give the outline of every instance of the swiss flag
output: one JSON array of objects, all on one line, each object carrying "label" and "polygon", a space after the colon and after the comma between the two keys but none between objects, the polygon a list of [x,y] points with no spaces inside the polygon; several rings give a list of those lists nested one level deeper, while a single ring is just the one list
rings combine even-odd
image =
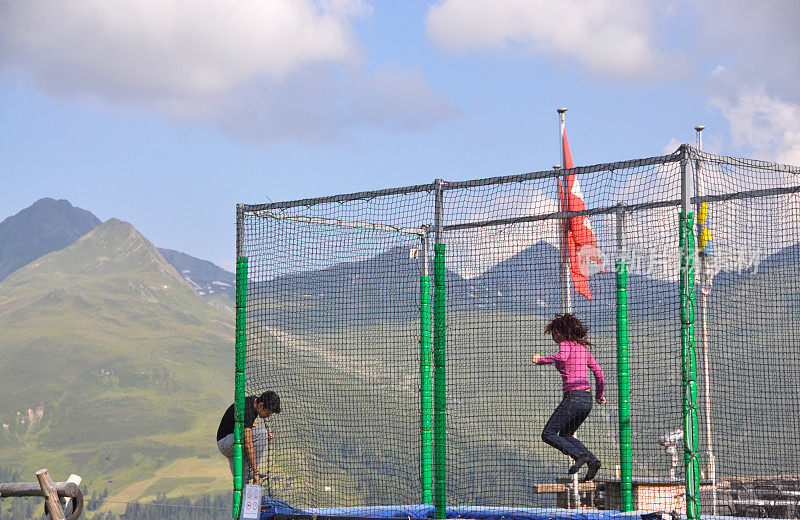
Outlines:
[{"label": "swiss flag", "polygon": [[[587,278],[589,271],[587,262],[590,260],[603,268],[597,243],[592,231],[589,219],[586,215],[569,217],[567,225],[567,240],[572,278],[576,291],[591,301],[592,297]],[[566,203],[561,177],[558,178],[559,197],[562,210],[567,211],[585,211],[586,207],[576,174],[567,175],[567,192]],[[574,168],[565,129],[562,128],[564,163],[566,169]],[[565,259],[566,252],[562,251],[562,259]]]}]

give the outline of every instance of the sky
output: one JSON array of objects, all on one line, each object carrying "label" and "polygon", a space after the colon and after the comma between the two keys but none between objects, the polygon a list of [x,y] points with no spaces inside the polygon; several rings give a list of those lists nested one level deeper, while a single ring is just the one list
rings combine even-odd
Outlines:
[{"label": "sky", "polygon": [[15,214],[42,197],[62,198],[100,217],[128,220],[156,245],[185,252],[232,270],[235,262],[235,204],[273,202],[433,182],[437,177],[452,181],[546,170],[560,162],[557,107],[567,107],[567,132],[576,166],[662,155],[695,141],[695,125],[704,124],[704,149],[709,152],[800,165],[800,3],[790,0],[627,1],[623,0],[402,0],[162,0],[0,1],[0,219]]}]

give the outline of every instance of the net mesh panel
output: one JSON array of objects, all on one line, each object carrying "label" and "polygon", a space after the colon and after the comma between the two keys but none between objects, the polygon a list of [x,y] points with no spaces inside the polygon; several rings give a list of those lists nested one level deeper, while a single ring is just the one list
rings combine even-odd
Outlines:
[{"label": "net mesh panel", "polygon": [[[541,441],[542,428],[562,398],[561,378],[553,366],[533,366],[531,354],[554,355],[559,348],[543,330],[554,314],[562,312],[559,219],[549,218],[539,221],[454,230],[446,233],[450,274],[448,282],[448,478],[450,503],[495,506],[556,506],[555,496],[535,493],[534,483],[551,483],[564,476],[572,460]],[[668,431],[682,427],[680,354],[678,216],[676,206],[639,211],[626,217],[625,242],[630,263],[629,304],[631,317],[630,352],[634,474],[642,478],[668,475],[667,458],[658,439]],[[573,311],[592,329],[593,353],[605,373],[608,404],[596,407],[576,436],[606,464],[605,476],[614,476],[619,457],[617,432],[616,315],[615,261],[618,255],[616,214],[602,214],[589,217],[606,271],[593,268],[590,282],[592,302],[570,288]],[[558,191],[553,176],[541,179],[451,190],[445,192],[445,208],[459,208],[445,212],[447,228],[472,222],[557,213]],[[607,208],[622,202],[629,204],[667,201],[680,199],[680,162],[674,160],[650,165],[632,165],[576,174],[588,209]]]},{"label": "net mesh panel", "polygon": [[[243,239],[241,255],[249,258],[248,299],[247,394],[274,389],[281,394],[285,412],[269,420],[276,434],[260,472],[270,474],[268,494],[297,506],[398,505],[420,503],[419,319],[421,260],[419,236],[398,231],[355,227],[353,221],[410,228],[435,223],[433,185],[397,194],[376,193],[341,201],[314,200],[269,210],[282,218],[247,210],[240,223]],[[520,176],[445,185],[443,208],[447,271],[447,505],[518,507],[564,507],[567,494],[538,493],[535,485],[565,477],[570,460],[541,440],[541,430],[561,398],[561,380],[554,367],[532,365],[531,354],[551,355],[559,348],[542,332],[551,317],[562,310],[557,187],[553,171]],[[799,185],[797,176],[767,164],[723,158],[687,149],[689,174],[697,175],[700,195],[714,197],[708,208],[715,255],[697,263],[695,319],[703,514],[712,512],[713,498],[705,485],[712,474],[705,424],[709,410],[718,484],[717,507],[719,514],[754,514],[746,502],[765,495],[753,487],[759,482],[797,489],[800,418],[800,358],[793,340],[799,334],[792,318],[800,302],[800,201],[797,194],[752,193],[726,200],[726,195]],[[593,353],[605,372],[607,404],[596,406],[576,436],[603,461],[599,482],[619,478],[615,262],[623,254],[629,265],[630,375],[633,478],[663,485],[633,504],[642,509],[682,509],[684,479],[680,299],[679,201],[681,194],[681,154],[575,170],[590,217],[605,269],[590,268],[591,301],[571,290],[572,310],[590,327]],[[614,507],[613,493],[600,491],[581,493],[582,506]],[[622,251],[617,240],[618,215],[610,208],[625,203]],[[701,267],[715,278],[703,304]],[[708,348],[710,399],[706,399],[704,349]],[[286,214],[325,219],[300,221],[286,219]],[[791,513],[763,510],[775,517]]]},{"label": "net mesh panel", "polygon": [[[247,329],[248,333],[246,383],[247,395],[256,395],[270,388],[281,395],[283,412],[269,421],[276,435],[261,463],[260,473],[270,473],[267,493],[297,506],[338,506],[419,502],[419,309],[420,259],[411,257],[412,250],[420,248],[420,238],[412,234],[247,215],[243,216],[243,255],[248,257]],[[421,210],[431,206],[429,193],[291,208],[279,213],[338,220],[421,226]]]},{"label": "net mesh panel", "polygon": [[[711,464],[706,427],[710,418],[711,444],[716,461],[716,479],[731,489],[718,495],[718,512],[752,516],[797,517],[800,511],[784,501],[800,493],[800,401],[800,354],[797,347],[798,326],[795,318],[800,304],[800,197],[795,193],[708,202],[708,223],[713,235],[713,254],[698,260],[698,301],[696,306],[698,369],[698,410],[701,438],[701,467],[709,478]],[[703,155],[699,170],[699,195],[717,196],[746,191],[769,191],[798,185],[798,176],[744,163],[730,164],[713,156]],[[709,368],[707,382],[703,366],[707,355]],[[768,501],[785,502],[770,505]],[[703,493],[705,505],[708,493]]]}]

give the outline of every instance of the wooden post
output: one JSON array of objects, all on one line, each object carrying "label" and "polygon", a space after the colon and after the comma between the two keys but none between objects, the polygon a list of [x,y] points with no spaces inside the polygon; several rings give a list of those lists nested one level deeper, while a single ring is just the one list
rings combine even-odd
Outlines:
[{"label": "wooden post", "polygon": [[64,512],[61,508],[61,504],[57,493],[47,469],[46,468],[35,472],[45,498],[46,508],[49,513],[52,520],[65,520]]}]

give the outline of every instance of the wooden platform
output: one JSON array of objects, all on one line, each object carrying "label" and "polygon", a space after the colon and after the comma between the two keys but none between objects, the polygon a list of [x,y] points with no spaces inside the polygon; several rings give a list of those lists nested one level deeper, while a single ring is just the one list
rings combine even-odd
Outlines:
[{"label": "wooden platform", "polygon": [[[771,475],[767,476],[752,476],[730,477],[718,480],[716,490],[718,514],[726,514],[738,516],[768,516],[774,518],[797,518],[800,513],[800,476]],[[598,478],[592,481],[578,484],[575,490],[572,479],[564,477],[553,483],[540,483],[532,485],[535,493],[556,493],[558,508],[576,509],[576,494],[581,509],[621,510],[620,478]],[[681,480],[634,478],[632,482],[633,510],[664,511],[684,511],[686,506],[685,482]],[[710,480],[702,480],[700,484],[701,512],[712,512],[713,488]]]},{"label": "wooden platform", "polygon": [[[657,511],[685,510],[686,505],[685,492],[685,482],[681,480],[639,479],[632,479],[632,498],[634,510]],[[621,496],[620,479],[596,479],[590,482],[578,483],[577,488],[578,497],[582,507],[589,509],[621,510]],[[533,488],[536,493],[557,493],[557,507],[562,508],[575,508],[575,488],[572,480],[568,478],[559,478],[556,483],[546,483],[534,484]],[[710,481],[702,481],[700,491],[711,491],[711,485]]]}]

